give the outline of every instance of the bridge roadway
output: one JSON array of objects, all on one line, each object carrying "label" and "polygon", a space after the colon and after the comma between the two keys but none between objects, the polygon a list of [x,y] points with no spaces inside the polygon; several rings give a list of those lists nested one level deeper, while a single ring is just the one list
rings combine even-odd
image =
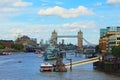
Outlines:
[{"label": "bridge roadway", "polygon": [[90,63],[100,61],[98,60],[102,60],[101,59],[100,55],[99,57],[96,57],[88,59],[83,60],[70,63],[65,64],[65,67],[68,68],[70,67],[71,64],[73,66],[71,67],[78,66]]},{"label": "bridge roadway", "polygon": [[67,35],[61,36],[59,35],[56,37],[61,38],[66,38],[70,37],[71,38],[75,38],[79,36],[71,35]]}]

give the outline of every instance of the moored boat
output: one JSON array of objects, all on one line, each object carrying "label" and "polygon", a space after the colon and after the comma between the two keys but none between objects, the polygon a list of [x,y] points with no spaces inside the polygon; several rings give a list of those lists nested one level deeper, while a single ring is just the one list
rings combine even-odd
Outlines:
[{"label": "moored boat", "polygon": [[45,52],[38,49],[36,49],[35,52],[35,54],[43,54]]},{"label": "moored boat", "polygon": [[38,57],[42,57],[44,53],[45,52],[39,49],[36,49],[35,52],[35,54],[38,54]]},{"label": "moored boat", "polygon": [[44,53],[44,60],[52,60],[57,58],[56,54],[48,51]]},{"label": "moored boat", "polygon": [[0,51],[0,55],[10,55],[11,53],[10,52],[6,52]]},{"label": "moored boat", "polygon": [[53,65],[49,63],[45,62],[47,63],[42,63],[40,66],[40,70],[41,72],[46,71],[53,71]]},{"label": "moored boat", "polygon": [[44,56],[44,60],[52,60],[57,58],[57,55],[55,51],[53,50],[55,50],[55,46],[51,44],[46,48],[46,49],[43,55]]}]

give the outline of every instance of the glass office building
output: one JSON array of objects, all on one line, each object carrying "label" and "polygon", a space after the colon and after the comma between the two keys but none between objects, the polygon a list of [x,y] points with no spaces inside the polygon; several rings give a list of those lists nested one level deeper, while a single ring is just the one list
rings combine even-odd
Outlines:
[{"label": "glass office building", "polygon": [[120,32],[120,27],[107,27],[107,31],[111,31]]},{"label": "glass office building", "polygon": [[116,27],[109,27],[100,29],[100,38],[105,37],[105,34],[108,32],[118,32],[116,33],[120,34],[120,26]]},{"label": "glass office building", "polygon": [[107,29],[100,29],[100,38],[104,37],[104,35],[107,31]]},{"label": "glass office building", "polygon": [[[101,52],[104,50],[105,53],[110,53],[112,49],[113,46],[117,46],[120,45],[120,26],[116,26],[118,27],[109,27],[101,29],[100,30],[100,36],[99,45],[101,45],[100,48],[101,48]],[[107,41],[104,40],[105,38],[106,40]],[[104,44],[106,45],[103,45]],[[103,48],[104,48],[104,49],[103,50]]]}]

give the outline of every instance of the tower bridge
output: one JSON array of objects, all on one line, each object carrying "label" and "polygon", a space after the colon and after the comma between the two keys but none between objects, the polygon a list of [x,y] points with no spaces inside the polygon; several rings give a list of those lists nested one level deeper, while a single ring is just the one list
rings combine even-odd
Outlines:
[{"label": "tower bridge", "polygon": [[[91,52],[95,52],[95,47],[94,49],[95,46],[96,45],[91,43],[83,37],[83,32],[81,30],[76,34],[78,35],[58,35],[56,31],[54,30],[52,33],[51,40],[52,38],[52,42],[53,44],[57,44],[58,37],[59,38],[77,38],[77,44],[79,47],[79,49],[83,51],[83,42],[84,40],[87,44],[87,46],[88,48],[84,48],[84,52],[86,53],[87,51],[87,53]],[[89,48],[91,47],[92,47],[94,48]]]},{"label": "tower bridge", "polygon": [[51,40],[52,38],[52,42],[53,44],[57,44],[58,37],[59,38],[77,38],[77,43],[80,48],[83,49],[83,32],[81,30],[76,34],[78,35],[58,35],[56,31],[54,30],[52,33]]}]

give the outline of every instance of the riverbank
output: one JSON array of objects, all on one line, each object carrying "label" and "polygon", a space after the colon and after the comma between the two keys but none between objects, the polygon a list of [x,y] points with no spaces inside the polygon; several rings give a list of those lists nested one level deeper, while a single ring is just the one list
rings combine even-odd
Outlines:
[{"label": "riverbank", "polygon": [[25,50],[21,50],[11,49],[0,49],[1,52],[25,52]]},{"label": "riverbank", "polygon": [[20,53],[26,53],[26,51],[22,50],[17,50],[11,49],[7,50],[9,49],[5,50],[7,49],[0,49],[0,55],[8,55]]},{"label": "riverbank", "polygon": [[102,62],[99,61],[94,63],[93,64],[94,69],[96,69],[100,71],[102,71],[106,73],[115,75],[120,76],[120,63],[106,62],[102,61]]}]

